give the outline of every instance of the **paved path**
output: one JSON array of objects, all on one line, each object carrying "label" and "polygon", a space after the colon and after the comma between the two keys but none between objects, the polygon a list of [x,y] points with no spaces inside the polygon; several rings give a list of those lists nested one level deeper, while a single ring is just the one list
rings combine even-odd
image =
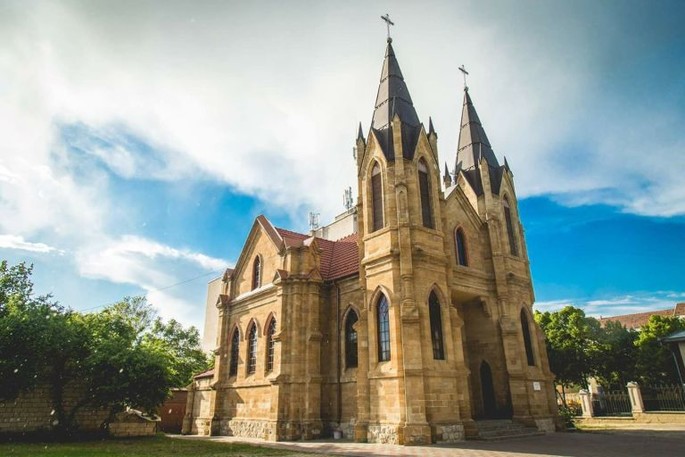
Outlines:
[{"label": "paved path", "polygon": [[339,440],[324,440],[289,442],[268,442],[256,439],[229,437],[208,437],[184,436],[183,439],[199,439],[230,443],[239,442],[291,450],[295,452],[307,452],[326,455],[351,456],[375,456],[384,457],[407,456],[436,457],[542,457],[546,456],[583,457],[685,457],[685,426],[673,427],[664,426],[659,430],[608,430],[568,433],[557,433],[534,437],[499,441],[468,441],[457,444],[407,447],[403,446],[355,443]]}]

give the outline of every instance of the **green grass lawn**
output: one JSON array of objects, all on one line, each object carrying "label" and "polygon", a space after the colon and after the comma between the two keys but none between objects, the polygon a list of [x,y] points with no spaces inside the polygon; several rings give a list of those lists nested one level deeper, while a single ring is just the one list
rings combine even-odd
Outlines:
[{"label": "green grass lawn", "polygon": [[148,438],[113,439],[67,443],[48,442],[42,443],[0,443],[0,456],[5,457],[152,457],[219,457],[228,456],[232,457],[245,456],[295,456],[295,453],[283,450],[240,444],[219,443],[197,440],[174,439],[160,435]]}]

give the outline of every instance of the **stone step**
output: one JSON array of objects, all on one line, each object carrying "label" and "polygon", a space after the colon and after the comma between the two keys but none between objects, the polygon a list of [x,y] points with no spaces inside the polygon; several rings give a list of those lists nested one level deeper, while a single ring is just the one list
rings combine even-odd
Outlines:
[{"label": "stone step", "polygon": [[469,437],[470,439],[487,440],[499,440],[521,438],[544,435],[544,433],[533,427],[528,427],[522,424],[508,420],[487,420],[485,421],[476,421],[475,424],[478,433]]}]

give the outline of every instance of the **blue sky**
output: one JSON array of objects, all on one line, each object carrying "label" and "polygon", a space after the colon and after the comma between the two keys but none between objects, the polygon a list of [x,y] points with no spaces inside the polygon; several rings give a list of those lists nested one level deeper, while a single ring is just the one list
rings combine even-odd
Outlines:
[{"label": "blue sky", "polygon": [[97,309],[126,295],[147,294],[163,316],[202,326],[206,282],[235,261],[255,217],[263,213],[278,226],[306,231],[308,211],[318,211],[325,222],[342,210],[342,190],[356,183],[351,152],[359,121],[368,130],[385,46],[385,28],[379,17],[388,11],[397,25],[392,30],[396,52],[421,121],[433,116],[441,160],[454,163],[462,94],[460,64],[470,69],[469,90],[498,158],[506,156],[513,170],[530,255],[538,309],[554,309],[569,303],[584,307],[593,316],[666,308],[685,299],[685,186],[681,185],[685,159],[685,36],[682,32],[685,5],[679,1],[367,2],[265,2],[32,2],[2,1],[0,11],[0,259],[34,262],[37,287],[76,309]]}]

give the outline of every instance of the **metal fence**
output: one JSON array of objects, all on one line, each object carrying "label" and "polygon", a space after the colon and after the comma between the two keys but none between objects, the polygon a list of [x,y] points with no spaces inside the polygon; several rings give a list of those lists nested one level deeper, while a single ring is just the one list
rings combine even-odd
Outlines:
[{"label": "metal fence", "polygon": [[593,410],[595,416],[632,416],[632,410],[629,396],[627,391],[623,390],[615,390],[613,391],[604,391],[603,394],[598,395],[596,400],[593,400]]},{"label": "metal fence", "polygon": [[648,386],[640,386],[645,411],[685,411],[685,390],[683,385],[652,385]]}]

